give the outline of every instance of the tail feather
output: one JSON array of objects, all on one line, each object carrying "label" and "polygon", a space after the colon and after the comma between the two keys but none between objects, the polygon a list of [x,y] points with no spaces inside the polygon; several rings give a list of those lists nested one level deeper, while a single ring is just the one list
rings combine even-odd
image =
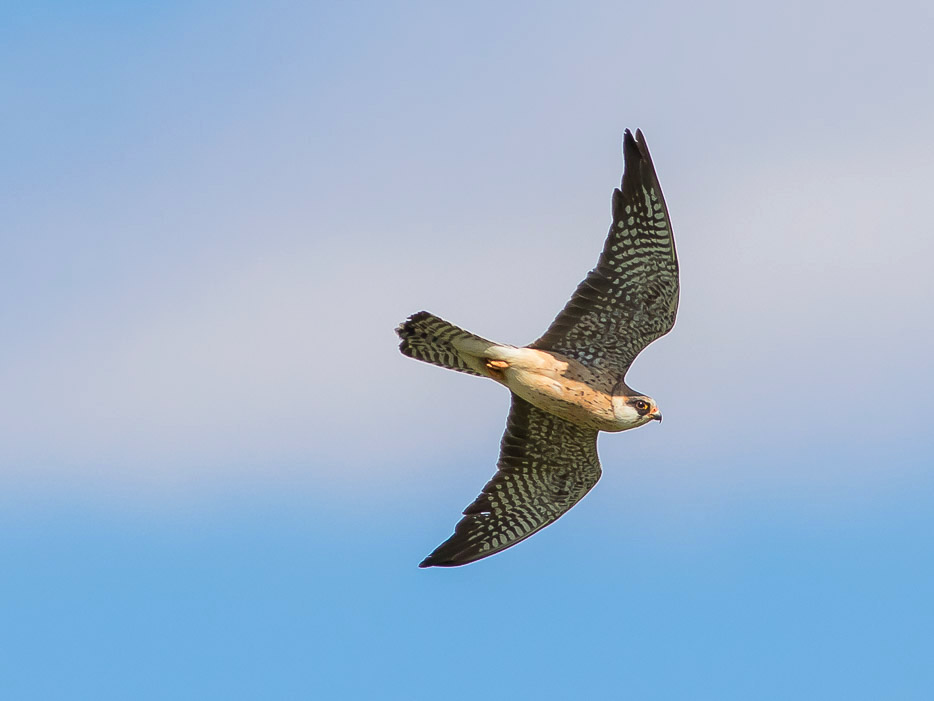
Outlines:
[{"label": "tail feather", "polygon": [[487,376],[482,359],[486,351],[499,345],[462,329],[427,312],[423,311],[411,316],[395,330],[401,339],[400,350],[406,356],[446,368],[479,376]]}]

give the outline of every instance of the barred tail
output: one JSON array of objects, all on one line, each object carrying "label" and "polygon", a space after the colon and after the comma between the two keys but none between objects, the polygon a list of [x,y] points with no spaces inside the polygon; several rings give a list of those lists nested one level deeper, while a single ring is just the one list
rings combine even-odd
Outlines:
[{"label": "barred tail", "polygon": [[406,356],[446,368],[480,376],[488,376],[482,360],[489,349],[498,347],[500,345],[468,332],[427,312],[422,311],[411,316],[395,330],[401,339],[400,350]]}]

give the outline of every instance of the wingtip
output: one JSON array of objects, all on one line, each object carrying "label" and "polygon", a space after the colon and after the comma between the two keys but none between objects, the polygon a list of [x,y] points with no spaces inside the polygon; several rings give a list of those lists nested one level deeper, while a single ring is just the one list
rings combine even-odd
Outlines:
[{"label": "wingtip", "polygon": [[444,542],[431,553],[419,564],[419,568],[427,568],[431,567],[450,568],[459,567],[463,565],[471,563],[479,559],[483,559],[486,555],[480,557],[465,555],[462,547],[452,548],[448,540]]},{"label": "wingtip", "polygon": [[439,546],[422,560],[419,564],[418,567],[423,569],[438,566],[444,566],[444,560],[440,557],[438,552],[442,546]]},{"label": "wingtip", "polygon": [[627,128],[624,132],[623,143],[623,150],[624,165],[633,164],[642,158],[644,148],[644,142],[640,130],[636,129],[636,136],[634,136],[631,130]]},{"label": "wingtip", "polygon": [[634,136],[632,131],[627,128],[624,132],[623,144],[624,158],[628,152],[632,151],[646,158],[648,154],[645,138],[641,129],[636,128]]},{"label": "wingtip", "polygon": [[624,131],[623,140],[623,149],[624,157],[628,148],[630,148],[636,145],[636,142],[630,129],[626,128]]},{"label": "wingtip", "polygon": [[434,567],[453,567],[464,563],[457,563],[449,561],[442,561],[430,555],[423,560],[423,561],[419,563],[418,568],[424,569]]},{"label": "wingtip", "polygon": [[623,197],[628,192],[627,187],[635,187],[638,182],[658,180],[655,174],[651,156],[641,129],[635,129],[635,137],[630,130],[626,129],[624,133],[623,155],[624,159],[624,172],[620,189],[620,195],[615,197]]}]

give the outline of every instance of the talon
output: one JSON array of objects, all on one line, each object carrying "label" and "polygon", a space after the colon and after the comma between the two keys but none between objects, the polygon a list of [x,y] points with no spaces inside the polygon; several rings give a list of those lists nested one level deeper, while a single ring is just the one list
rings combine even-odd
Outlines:
[{"label": "talon", "polygon": [[499,360],[485,360],[485,366],[491,378],[499,382],[504,382],[504,371],[510,366],[507,362]]}]

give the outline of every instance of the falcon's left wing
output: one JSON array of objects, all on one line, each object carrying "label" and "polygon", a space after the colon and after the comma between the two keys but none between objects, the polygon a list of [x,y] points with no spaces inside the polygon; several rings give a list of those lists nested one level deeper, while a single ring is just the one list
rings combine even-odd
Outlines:
[{"label": "falcon's left wing", "polygon": [[453,535],[426,558],[419,567],[463,565],[486,557],[512,546],[553,522],[577,503],[597,482],[601,473],[596,447],[597,431],[580,427],[540,410],[514,394],[502,442],[497,472],[474,502],[467,508]]},{"label": "falcon's left wing", "polygon": [[596,266],[581,283],[565,307],[558,315],[544,335],[532,344],[532,348],[555,351],[574,358],[587,366],[616,372],[622,378],[639,352],[654,340],[668,332],[674,324],[678,303],[679,289],[677,257],[667,209],[654,167],[642,133],[637,130],[635,139],[627,129],[624,138],[624,174],[620,188],[614,191],[612,200],[613,220],[603,251]]}]

